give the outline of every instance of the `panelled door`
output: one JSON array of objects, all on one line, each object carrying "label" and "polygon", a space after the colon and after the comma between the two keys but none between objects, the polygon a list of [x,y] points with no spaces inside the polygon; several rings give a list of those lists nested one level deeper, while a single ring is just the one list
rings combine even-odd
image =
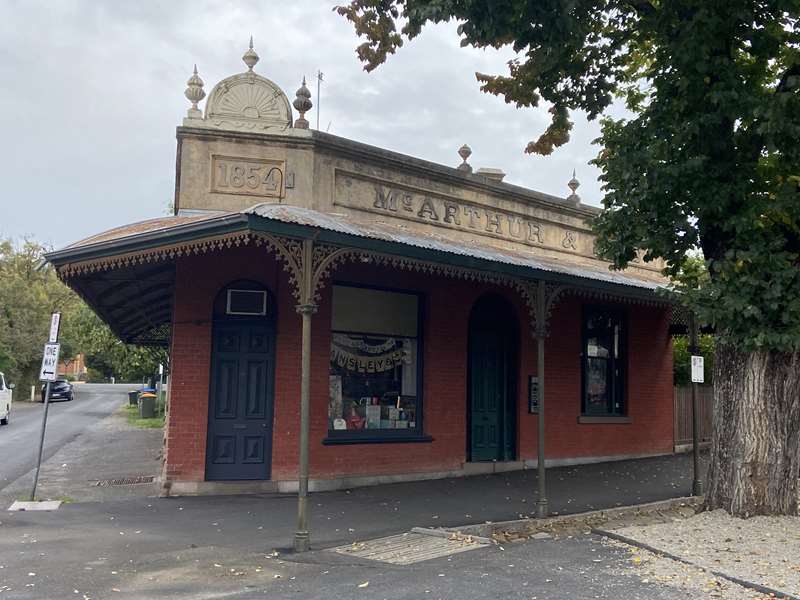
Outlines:
[{"label": "panelled door", "polygon": [[270,478],[274,381],[275,336],[272,327],[259,323],[233,321],[216,323],[214,330],[209,406],[208,437],[206,451],[206,480],[261,480]]},{"label": "panelled door", "polygon": [[501,337],[494,331],[474,331],[471,341],[470,364],[471,380],[470,384],[471,398],[471,459],[475,461],[498,460],[502,458],[503,424],[503,408],[505,396],[504,381],[503,349]]},{"label": "panelled door", "polygon": [[516,431],[514,413],[516,404],[514,396],[516,372],[515,364],[516,348],[516,334],[510,321],[511,309],[499,298],[489,297],[479,301],[473,310],[470,320],[469,340],[468,389],[469,457],[470,461],[513,460],[515,456]]}]

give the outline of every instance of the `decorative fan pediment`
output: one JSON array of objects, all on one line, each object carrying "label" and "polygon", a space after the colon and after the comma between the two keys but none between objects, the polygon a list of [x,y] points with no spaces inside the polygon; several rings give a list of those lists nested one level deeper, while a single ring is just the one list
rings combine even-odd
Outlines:
[{"label": "decorative fan pediment", "polygon": [[206,105],[206,125],[227,129],[246,130],[252,131],[283,130],[291,127],[292,115],[288,98],[278,86],[269,80],[252,72],[247,72],[226,78],[215,87],[210,96]]},{"label": "decorative fan pediment", "polygon": [[253,72],[253,68],[259,60],[251,39],[249,48],[242,58],[248,68],[246,72],[231,76],[223,80],[214,87],[206,103],[205,117],[201,119],[201,114],[197,107],[197,103],[205,95],[202,90],[203,83],[196,71],[187,83],[186,96],[193,104],[185,121],[186,125],[259,132],[272,131],[284,131],[292,126],[292,112],[288,98],[276,84],[268,79]]}]

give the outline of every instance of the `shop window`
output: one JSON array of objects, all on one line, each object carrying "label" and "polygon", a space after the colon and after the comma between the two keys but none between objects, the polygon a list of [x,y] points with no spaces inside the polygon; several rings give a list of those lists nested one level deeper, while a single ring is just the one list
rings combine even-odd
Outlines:
[{"label": "shop window", "polygon": [[626,365],[627,363],[625,322],[623,312],[612,308],[592,307],[584,310],[583,325],[582,374],[583,389],[582,412],[584,416],[622,416],[626,415],[625,392]]},{"label": "shop window", "polygon": [[357,441],[369,439],[377,441],[421,436],[422,428],[421,418],[420,377],[421,354],[419,324],[420,298],[417,294],[335,284],[333,289],[331,350],[330,355],[330,396],[328,412],[329,440],[346,439]]}]

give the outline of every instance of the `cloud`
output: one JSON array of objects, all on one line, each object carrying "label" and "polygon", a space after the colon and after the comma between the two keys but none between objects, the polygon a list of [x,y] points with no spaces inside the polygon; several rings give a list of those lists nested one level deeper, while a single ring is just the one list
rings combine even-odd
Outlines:
[{"label": "cloud", "polygon": [[[523,155],[525,144],[540,133],[547,122],[546,108],[519,110],[479,91],[474,72],[503,73],[509,52],[459,47],[455,23],[432,26],[371,74],[364,72],[353,51],[359,42],[349,24],[331,11],[332,3],[319,1],[234,3],[214,0],[151,2],[44,1],[6,2],[0,22],[0,123],[5,139],[0,151],[1,202],[0,236],[30,235],[57,247],[110,227],[163,214],[174,191],[175,131],[189,105],[182,92],[196,62],[208,93],[217,81],[244,68],[240,58],[252,33],[261,60],[256,70],[282,87],[291,98],[305,74],[316,103],[315,75],[318,69],[326,73],[321,91],[320,126],[331,133],[455,167],[460,161],[456,150],[465,142],[472,147],[471,165],[503,168],[510,182],[565,197],[573,167],[577,169],[583,200],[596,205],[601,197],[596,170],[586,164],[598,151],[590,143],[600,130],[578,115],[572,142],[549,157]],[[308,116],[315,125],[317,106]]]}]

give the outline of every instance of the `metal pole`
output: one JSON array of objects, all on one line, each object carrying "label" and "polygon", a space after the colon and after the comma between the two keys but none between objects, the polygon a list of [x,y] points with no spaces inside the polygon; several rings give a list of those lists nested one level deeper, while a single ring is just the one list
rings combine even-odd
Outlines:
[{"label": "metal pole", "polygon": [[548,515],[549,511],[546,489],[545,448],[545,361],[544,357],[546,328],[545,319],[545,283],[540,280],[537,291],[536,324],[537,352],[538,402],[537,464],[538,496],[536,510],[537,518],[544,518]]},{"label": "metal pole", "polygon": [[296,552],[304,552],[310,550],[310,533],[308,529],[307,499],[308,493],[309,461],[310,403],[311,322],[311,316],[316,310],[316,305],[311,302],[312,296],[313,241],[309,239],[303,242],[302,304],[296,307],[302,318],[301,360],[300,434],[299,445],[298,488],[297,527],[294,538],[294,548]]},{"label": "metal pole", "polygon": [[[700,475],[699,452],[699,413],[698,384],[692,381],[691,388],[692,416],[692,441],[693,463],[693,481],[692,485],[693,495],[698,496],[703,495],[703,485]],[[690,341],[690,355],[699,355],[699,351],[697,335],[697,325],[694,312],[690,312],[689,317]]]},{"label": "metal pole", "polygon": [[311,325],[311,311],[308,305],[302,305],[302,344],[301,365],[300,432],[299,465],[299,478],[297,528],[294,540],[294,548],[296,552],[304,552],[310,550],[310,536],[307,523],[307,508],[309,461],[310,389],[310,357]]},{"label": "metal pole", "polygon": [[44,439],[49,405],[50,389],[51,382],[47,380],[45,388],[44,407],[42,423],[38,451],[38,455],[33,485],[30,497],[31,502],[35,501],[35,498],[43,452]]},{"label": "metal pole", "polygon": [[163,374],[159,374],[159,380],[157,386],[157,397],[156,399],[155,414],[158,418],[160,410],[159,406],[162,400],[163,378]]},{"label": "metal pole", "polygon": [[323,80],[323,73],[318,70],[317,77],[318,81],[317,88],[317,95],[316,118],[316,129],[319,130],[320,118],[320,92],[321,84]]}]

